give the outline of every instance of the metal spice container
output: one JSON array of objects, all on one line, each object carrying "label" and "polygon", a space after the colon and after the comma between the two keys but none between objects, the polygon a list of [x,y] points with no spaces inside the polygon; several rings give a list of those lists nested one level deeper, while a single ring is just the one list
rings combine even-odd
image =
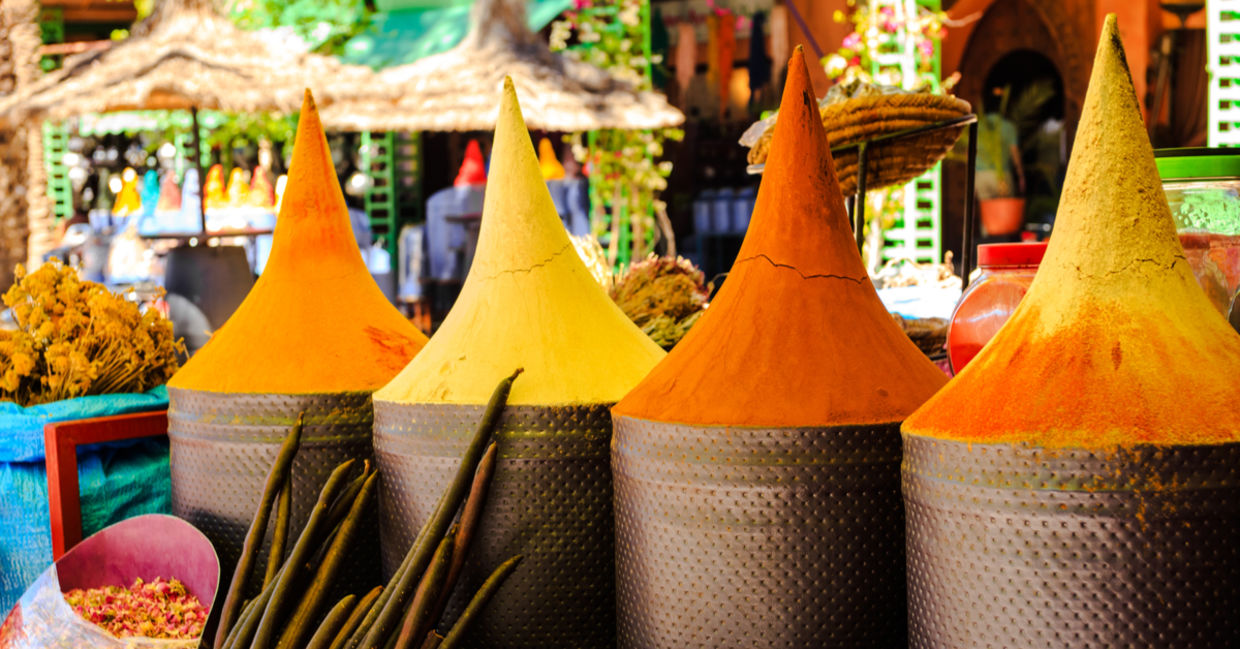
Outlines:
[{"label": "metal spice container", "polygon": [[[512,649],[605,649],[615,646],[615,617],[612,496],[609,456],[611,420],[607,404],[563,407],[507,406],[494,435],[500,453],[491,489],[455,596],[446,614],[454,619],[495,566],[517,553],[524,556],[521,568],[510,576],[476,622],[467,646]],[[385,573],[392,573],[437,503],[438,495],[449,482],[483,412],[484,406],[441,404],[407,404],[379,401],[375,405],[374,447],[382,478],[381,529]]]},{"label": "metal spice container", "polygon": [[617,559],[620,645],[626,649],[748,647],[904,647],[906,642],[903,512],[899,488],[900,444],[898,424],[857,427],[757,428],[694,426],[616,417],[613,462],[616,495]]},{"label": "metal spice container", "polygon": [[1240,444],[1160,447],[1146,446],[1096,451],[948,441],[909,435],[905,438],[904,464],[909,580],[910,643],[912,649],[972,647],[1231,647],[1240,635],[1240,546],[1233,541],[1240,536]]},{"label": "metal spice container", "polygon": [[[324,482],[337,465],[349,459],[370,459],[372,415],[370,393],[360,392],[325,394],[231,394],[170,388],[169,430],[173,513],[195,525],[207,535],[219,552],[222,574],[231,575],[264,489],[265,479],[284,439],[295,424],[300,413],[305,412],[301,447],[293,463],[290,527],[290,546],[306,523]],[[363,592],[379,582],[378,539],[372,536],[366,542],[373,550],[356,553],[346,565],[342,588],[347,592]],[[263,571],[267,556],[265,547],[256,559],[256,571]],[[370,527],[375,527],[377,513],[372,513]]]}]

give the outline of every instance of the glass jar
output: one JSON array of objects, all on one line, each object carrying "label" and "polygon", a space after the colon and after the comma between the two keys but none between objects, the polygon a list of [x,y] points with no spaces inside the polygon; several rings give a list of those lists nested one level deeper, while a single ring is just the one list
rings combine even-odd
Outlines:
[{"label": "glass jar", "polygon": [[947,339],[948,357],[954,374],[963,369],[1008,319],[1028,290],[1048,246],[1045,242],[981,244],[977,249],[979,274],[963,294],[952,316]]},{"label": "glass jar", "polygon": [[1240,283],[1240,151],[1233,149],[1211,148],[1185,148],[1156,150],[1156,160],[1166,196],[1189,264],[1207,296],[1222,315],[1230,316]]}]

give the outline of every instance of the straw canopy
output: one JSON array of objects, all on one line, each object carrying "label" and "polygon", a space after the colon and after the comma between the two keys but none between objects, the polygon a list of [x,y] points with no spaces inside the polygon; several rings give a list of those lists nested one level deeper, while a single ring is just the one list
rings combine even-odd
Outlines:
[{"label": "straw canopy", "polygon": [[355,94],[374,85],[377,76],[366,67],[345,65],[333,58],[284,47],[257,34],[240,29],[215,10],[210,0],[165,0],[157,4],[152,14],[134,27],[130,37],[103,51],[86,53],[66,59],[64,67],[0,102],[0,123],[38,117],[60,119],[84,113],[145,109],[178,109],[201,108],[237,112],[271,111],[289,113],[298,110],[305,87],[312,87],[324,105],[346,94]]},{"label": "straw canopy", "polygon": [[581,131],[606,128],[643,129],[676,126],[685,119],[660,93],[637,90],[603,70],[553,53],[538,35],[528,30],[523,0],[477,0],[472,7],[470,34],[453,50],[380,72],[381,85],[373,95],[364,95],[367,100],[343,102],[323,109],[324,123],[330,128],[345,130],[413,130],[454,131],[491,130],[497,121],[496,97],[506,76],[510,77],[522,99],[522,110],[529,128],[560,131]]}]

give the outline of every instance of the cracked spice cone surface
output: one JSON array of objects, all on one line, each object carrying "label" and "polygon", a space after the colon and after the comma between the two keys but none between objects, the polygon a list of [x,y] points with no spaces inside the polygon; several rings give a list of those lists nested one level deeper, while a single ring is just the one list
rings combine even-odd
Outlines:
[{"label": "cracked spice cone surface", "polygon": [[498,118],[476,254],[457,302],[429,343],[399,375],[374,395],[377,402],[487,404],[496,383],[519,367],[525,371],[513,385],[509,405],[576,405],[613,403],[635,385],[664,356],[664,352],[629,320],[595,281],[578,256],[553,205],[511,82],[506,78]]},{"label": "cracked spice cone surface", "polygon": [[1240,338],[1210,304],[1187,263],[1164,195],[1123,52],[1114,15],[1105,20],[1050,244],[1035,280],[1013,316],[965,370],[903,425],[906,434],[976,442],[1024,442],[1044,447],[1109,448],[1140,443],[1161,444],[1219,443],[1240,440]]},{"label": "cracked spice cone surface", "polygon": [[856,425],[900,422],[946,382],[947,377],[914,346],[885,310],[864,268],[847,217],[824,130],[812,93],[803,53],[799,46],[791,59],[775,133],[750,226],[730,275],[707,311],[664,361],[612,410],[614,415],[686,424],[773,427]]},{"label": "cracked spice cone surface", "polygon": [[169,382],[169,387],[213,392],[295,394],[374,391],[404,367],[427,339],[389,303],[368,272],[358,249],[313,98],[307,91],[301,112],[287,186],[274,234],[272,249],[266,268],[235,313]]}]

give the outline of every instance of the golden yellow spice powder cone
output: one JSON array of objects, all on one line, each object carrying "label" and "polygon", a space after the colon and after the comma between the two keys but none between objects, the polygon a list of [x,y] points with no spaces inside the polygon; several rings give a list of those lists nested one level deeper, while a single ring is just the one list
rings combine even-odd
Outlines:
[{"label": "golden yellow spice powder cone", "polygon": [[976,358],[953,381],[906,421],[904,432],[940,438],[980,442],[1029,442],[1045,446],[1094,448],[1135,443],[1174,444],[1240,441],[1240,338],[1216,312],[1197,283],[1176,234],[1113,19],[1108,19],[1099,47],[1060,201],[1054,233],[1035,280],[1013,316]]},{"label": "golden yellow spice powder cone", "polygon": [[907,529],[910,647],[1232,647],[1240,633],[1240,580],[1240,339],[1208,301],[1184,256],[1161,186],[1113,15],[1104,24],[1050,246],[1029,291],[1010,320],[962,373],[905,421],[902,470]]}]

